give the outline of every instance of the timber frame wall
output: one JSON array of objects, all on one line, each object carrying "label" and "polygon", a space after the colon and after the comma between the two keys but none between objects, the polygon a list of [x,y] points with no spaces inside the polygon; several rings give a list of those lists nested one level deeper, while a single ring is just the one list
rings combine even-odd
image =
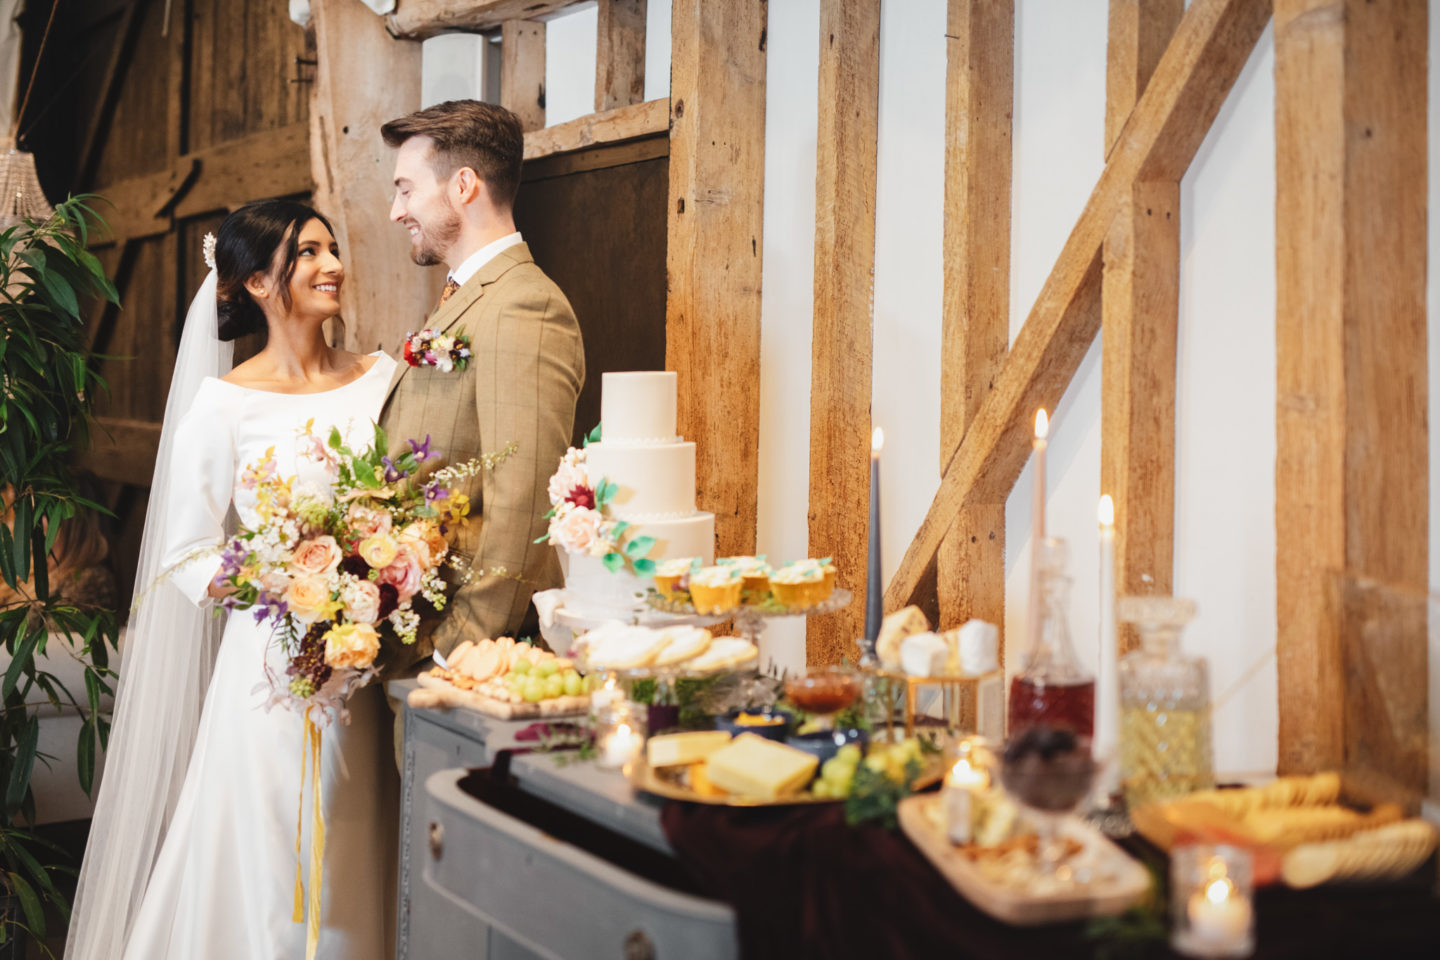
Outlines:
[{"label": "timber frame wall", "polygon": [[[1346,669],[1365,653],[1343,629],[1329,581],[1340,570],[1423,587],[1427,580],[1428,455],[1425,287],[1426,0],[1192,0],[1110,0],[1104,169],[1012,346],[1008,339],[1014,0],[949,0],[947,43],[941,485],[885,596],[886,610],[917,602],[943,627],[975,615],[1004,622],[1004,504],[1028,457],[1034,410],[1055,407],[1097,333],[1103,338],[1102,486],[1117,502],[1117,589],[1170,591],[1173,564],[1175,360],[1179,283],[1179,183],[1273,12],[1276,42],[1277,312],[1277,584],[1281,772],[1345,765],[1366,751],[1378,771],[1424,792],[1425,741],[1387,739],[1392,716],[1425,729],[1427,669],[1423,629],[1360,677]],[[309,113],[310,157],[317,197],[336,214],[352,270],[387,281],[347,292],[346,314],[377,325],[344,332],[351,346],[393,343],[435,293],[439,277],[405,268],[404,238],[386,226],[372,197],[389,193],[390,162],[375,127],[419,104],[420,39],[450,30],[501,32],[503,101],[526,122],[526,159],[583,158],[588,151],[668,137],[669,175],[666,366],[680,374],[679,429],[697,443],[698,502],[716,513],[720,555],[755,550],[767,0],[673,0],[671,97],[642,103],[646,0],[599,0],[595,114],[555,127],[544,127],[544,26],[575,0],[403,0],[385,21],[352,0],[314,0],[317,85]],[[841,584],[864,595],[873,324],[867,293],[874,262],[880,0],[821,0],[819,114],[816,223],[810,503],[811,550],[839,558]],[[228,196],[305,191],[309,178],[243,161],[246,151],[186,140],[183,124],[167,138],[168,164],[126,186],[110,255],[122,271],[129,240],[165,234],[179,218],[221,207],[210,180]],[[860,608],[810,622],[806,659],[823,664],[854,653]],[[287,143],[298,127],[284,124],[266,134]]]}]

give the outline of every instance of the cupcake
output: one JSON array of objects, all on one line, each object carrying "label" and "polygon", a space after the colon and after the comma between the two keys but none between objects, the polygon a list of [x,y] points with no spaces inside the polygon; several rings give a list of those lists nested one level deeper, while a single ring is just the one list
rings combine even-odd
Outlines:
[{"label": "cupcake", "polygon": [[698,556],[693,558],[677,558],[665,560],[659,563],[653,576],[656,589],[666,600],[683,601],[688,598],[684,595],[688,591],[690,575],[702,565]]},{"label": "cupcake", "polygon": [[827,595],[834,590],[836,582],[837,572],[832,558],[826,557],[814,561],[820,565],[826,589]]},{"label": "cupcake", "polygon": [[818,605],[828,599],[833,589],[833,575],[827,580],[824,568],[819,561],[811,559],[792,563],[772,573],[770,583],[775,598],[782,606],[792,609],[804,609]]},{"label": "cupcake", "polygon": [[702,614],[719,613],[739,607],[744,580],[740,570],[733,566],[717,566],[703,568],[690,574],[689,582],[690,594],[697,613]]},{"label": "cupcake", "polygon": [[733,567],[740,571],[743,580],[742,595],[743,604],[752,606],[763,604],[772,595],[769,580],[772,568],[763,556],[739,556],[724,558],[717,561],[719,565]]}]

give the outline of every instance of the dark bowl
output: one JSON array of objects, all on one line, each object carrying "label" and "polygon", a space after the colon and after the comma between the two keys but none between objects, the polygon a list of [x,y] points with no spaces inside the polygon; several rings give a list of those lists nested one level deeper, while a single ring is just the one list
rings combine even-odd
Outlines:
[{"label": "dark bowl", "polygon": [[[787,711],[773,707],[751,709],[735,708],[715,718],[715,726],[717,730],[723,730],[734,736],[744,733],[751,733],[770,740],[783,743],[794,726],[794,716]],[[780,722],[761,725],[748,725],[737,723],[736,718],[742,713],[778,718]]]},{"label": "dark bowl", "polygon": [[853,743],[861,747],[862,754],[868,744],[869,732],[858,728],[837,728],[832,730],[825,730],[793,735],[784,741],[787,745],[814,755],[821,764],[836,755],[842,746]]}]

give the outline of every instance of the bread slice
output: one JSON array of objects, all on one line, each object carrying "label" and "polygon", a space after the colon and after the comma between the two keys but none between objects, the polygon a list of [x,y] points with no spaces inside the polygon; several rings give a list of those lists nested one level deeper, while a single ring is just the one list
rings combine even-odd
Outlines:
[{"label": "bread slice", "polygon": [[667,643],[659,652],[654,662],[658,666],[667,666],[687,661],[701,654],[710,646],[712,639],[710,632],[698,627],[671,627],[661,631],[667,638]]},{"label": "bread slice", "polygon": [[737,637],[722,637],[713,639],[703,653],[685,662],[684,666],[689,669],[700,670],[714,670],[738,667],[756,659],[758,655],[758,649],[747,640]]}]

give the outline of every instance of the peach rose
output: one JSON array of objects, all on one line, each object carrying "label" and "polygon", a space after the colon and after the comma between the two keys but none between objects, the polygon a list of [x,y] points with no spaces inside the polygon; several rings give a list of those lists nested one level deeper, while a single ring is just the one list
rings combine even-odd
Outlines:
[{"label": "peach rose", "polygon": [[329,616],[333,609],[331,604],[330,589],[325,579],[319,576],[301,576],[292,580],[286,590],[285,599],[290,613],[303,623],[311,623]]},{"label": "peach rose", "polygon": [[381,598],[378,585],[368,580],[357,580],[344,589],[345,614],[351,621],[361,623],[372,623],[378,619]]},{"label": "peach rose", "polygon": [[364,539],[360,544],[358,552],[368,565],[378,570],[388,567],[396,558],[398,546],[394,538],[387,533],[378,533]]},{"label": "peach rose", "polygon": [[586,508],[576,508],[564,513],[553,521],[550,528],[552,541],[570,553],[586,553],[600,537],[601,515],[596,511]]},{"label": "peach rose", "polygon": [[339,624],[327,632],[325,639],[325,663],[334,668],[352,668],[363,669],[372,665],[379,650],[380,640],[378,633],[370,624]]},{"label": "peach rose", "polygon": [[352,502],[347,512],[347,519],[356,537],[362,539],[378,534],[390,533],[392,525],[392,518],[388,511],[372,508]]},{"label": "peach rose", "polygon": [[432,553],[423,523],[417,521],[410,524],[400,531],[398,538],[399,543],[414,550],[422,568],[429,568],[432,564]]},{"label": "peach rose", "polygon": [[419,591],[423,570],[419,561],[419,556],[409,544],[403,544],[398,547],[393,562],[379,571],[377,582],[382,584],[389,583],[395,587],[402,603],[415,595]]},{"label": "peach rose", "polygon": [[324,576],[334,571],[344,556],[340,548],[332,536],[325,535],[304,540],[297,546],[288,565],[290,572],[297,576]]}]

